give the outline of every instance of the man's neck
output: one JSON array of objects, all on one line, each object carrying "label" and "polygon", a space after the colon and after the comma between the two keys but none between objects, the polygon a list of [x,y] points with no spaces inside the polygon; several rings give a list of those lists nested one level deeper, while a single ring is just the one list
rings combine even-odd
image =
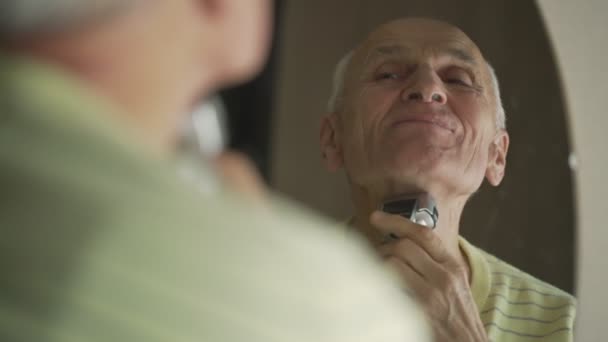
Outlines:
[{"label": "man's neck", "polygon": [[[446,246],[449,252],[466,267],[470,272],[470,268],[467,260],[460,248],[459,241],[459,225],[462,212],[466,203],[466,198],[462,197],[454,197],[431,194],[433,195],[439,212],[439,217],[435,231]],[[366,237],[375,249],[385,240],[370,223],[370,216],[374,211],[379,209],[383,201],[401,195],[405,195],[411,193],[420,193],[421,191],[394,193],[368,191],[362,187],[351,185],[351,196],[355,210],[352,222],[352,226]]]}]

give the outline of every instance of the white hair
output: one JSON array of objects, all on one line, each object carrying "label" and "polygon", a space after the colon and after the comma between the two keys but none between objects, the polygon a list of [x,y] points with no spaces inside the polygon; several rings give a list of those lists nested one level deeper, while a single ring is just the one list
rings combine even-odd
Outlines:
[{"label": "white hair", "polygon": [[[330,113],[336,112],[340,109],[344,94],[346,72],[352,60],[355,51],[350,51],[339,61],[335,68],[332,83],[332,89],[328,103],[327,111]],[[506,114],[501,100],[499,84],[495,71],[489,62],[485,61],[491,77],[493,94],[496,100],[496,125],[498,129],[506,129]]]},{"label": "white hair", "polygon": [[80,24],[106,16],[121,10],[139,0],[0,0],[0,36],[5,37],[9,37],[14,35],[40,33],[61,30],[74,27]]},{"label": "white hair", "polygon": [[496,124],[498,129],[506,129],[506,115],[502,101],[500,92],[500,88],[497,76],[494,69],[489,62],[485,61],[487,66],[491,77],[493,94],[496,102]]}]

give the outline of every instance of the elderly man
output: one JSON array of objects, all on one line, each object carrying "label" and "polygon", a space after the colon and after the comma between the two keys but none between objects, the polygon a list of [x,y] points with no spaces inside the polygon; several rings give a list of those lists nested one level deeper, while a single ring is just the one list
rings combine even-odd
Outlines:
[{"label": "elderly man", "polygon": [[[443,22],[425,19],[402,19],[385,24],[373,32],[339,63],[334,80],[334,93],[330,101],[330,109],[321,126],[321,149],[329,170],[345,169],[351,189],[351,196],[355,211],[351,226],[363,233],[385,259],[395,267],[426,311],[438,341],[508,341],[533,340],[572,341],[575,303],[571,296],[509,265],[473,246],[459,236],[459,222],[465,204],[485,179],[494,186],[499,185],[504,175],[509,141],[496,76],[476,45],[459,29]],[[435,200],[440,214],[435,230],[415,224],[403,217],[377,211],[383,202],[407,194],[429,193]]]},{"label": "elderly man", "polygon": [[[295,211],[285,204],[270,206],[281,215],[257,211],[228,193],[202,196],[177,177],[171,161],[180,122],[198,100],[219,86],[251,78],[262,63],[268,39],[268,2],[264,0],[177,0],[151,1],[129,0],[4,0],[0,2],[0,281],[0,341],[393,341],[422,340],[418,317],[401,299],[399,287],[388,280],[362,246],[325,227],[322,221]],[[327,259],[335,260],[328,269]]]}]

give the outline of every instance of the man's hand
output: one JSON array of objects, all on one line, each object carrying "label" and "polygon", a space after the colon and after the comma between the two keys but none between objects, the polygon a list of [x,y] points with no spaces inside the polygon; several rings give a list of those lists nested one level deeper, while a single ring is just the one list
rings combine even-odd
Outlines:
[{"label": "man's hand", "polygon": [[372,214],[371,223],[385,236],[392,234],[399,238],[381,245],[379,249],[382,257],[398,271],[425,310],[432,326],[436,341],[488,341],[487,336],[472,295],[468,280],[468,274],[467,267],[459,262],[457,258],[451,255],[437,234],[427,227],[418,225],[398,215],[392,215],[377,211]]},{"label": "man's hand", "polygon": [[241,194],[252,203],[262,205],[266,204],[268,195],[266,187],[262,179],[254,165],[245,155],[237,152],[228,151],[222,153],[213,160],[213,166],[218,173],[223,183],[230,189]]}]

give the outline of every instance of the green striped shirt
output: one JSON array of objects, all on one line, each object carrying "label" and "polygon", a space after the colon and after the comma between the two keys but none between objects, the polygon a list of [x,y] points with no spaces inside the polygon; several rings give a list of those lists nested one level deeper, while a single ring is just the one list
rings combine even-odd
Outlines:
[{"label": "green striped shirt", "polygon": [[490,340],[498,342],[519,341],[550,341],[559,342],[573,341],[573,327],[575,318],[576,302],[574,298],[567,293],[537,279],[485,252],[473,246],[465,240],[461,238],[460,243],[461,248],[466,254],[471,266],[472,274],[471,289]]},{"label": "green striped shirt", "polygon": [[129,140],[130,134],[108,120],[115,109],[90,93],[76,80],[55,69],[0,55],[0,341],[14,342],[99,341],[253,341],[425,341],[421,315],[410,306],[400,290],[358,240],[353,240],[313,215],[296,210],[282,200],[275,201],[271,212],[257,212],[228,193],[204,197],[178,179],[172,164],[156,159],[144,148]]}]

